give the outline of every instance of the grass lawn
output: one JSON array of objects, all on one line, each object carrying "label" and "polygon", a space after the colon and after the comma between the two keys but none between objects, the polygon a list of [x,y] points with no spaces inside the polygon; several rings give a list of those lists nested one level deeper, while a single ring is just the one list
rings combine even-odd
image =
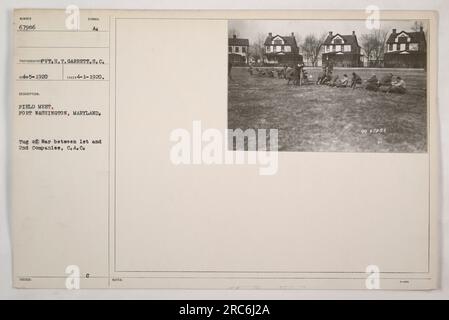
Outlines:
[{"label": "grass lawn", "polygon": [[[375,73],[379,79],[384,74],[390,72],[403,78],[407,85],[407,93],[402,95],[368,91],[364,89],[336,88],[312,84],[301,86],[287,85],[287,80],[249,74],[247,68],[232,68],[232,81],[228,81],[228,129],[279,129],[279,151],[324,151],[355,152],[427,152],[427,144],[426,72],[422,70],[398,69],[360,69],[354,70],[365,80]],[[334,73],[342,77],[344,73],[351,75],[353,69],[335,68]],[[306,68],[315,82],[320,68]]]}]

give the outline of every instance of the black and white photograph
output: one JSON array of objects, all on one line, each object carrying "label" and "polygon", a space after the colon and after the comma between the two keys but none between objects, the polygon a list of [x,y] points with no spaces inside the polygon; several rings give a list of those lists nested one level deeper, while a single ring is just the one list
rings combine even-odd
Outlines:
[{"label": "black and white photograph", "polygon": [[[4,70],[0,88],[4,111],[0,116],[0,208],[0,300],[76,300],[121,299],[156,300],[165,319],[287,319],[302,312],[295,301],[328,300],[449,299],[449,211],[449,170],[449,92],[445,77],[449,72],[448,48],[449,1],[355,1],[250,0],[207,2],[147,2],[131,0],[120,6],[103,0],[68,1],[44,0],[26,5],[23,0],[2,0],[0,4],[4,24],[0,57]],[[146,308],[151,315],[158,309]]]},{"label": "black and white photograph", "polygon": [[[376,25],[370,25],[364,20],[229,20],[228,28],[228,130],[240,130],[278,129],[278,151],[325,152],[427,153],[427,64],[428,20],[378,20]],[[236,150],[237,146],[233,144],[229,148]]]}]

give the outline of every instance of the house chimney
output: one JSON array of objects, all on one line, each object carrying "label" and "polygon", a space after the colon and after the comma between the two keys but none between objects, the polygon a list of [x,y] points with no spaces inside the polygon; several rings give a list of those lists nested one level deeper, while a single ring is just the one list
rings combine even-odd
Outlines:
[{"label": "house chimney", "polygon": [[392,33],[395,34],[396,34],[396,29],[392,29]]},{"label": "house chimney", "polygon": [[423,32],[423,26],[421,24],[420,28],[420,32]]},{"label": "house chimney", "polygon": [[233,38],[236,39],[236,35],[234,33]]},{"label": "house chimney", "polygon": [[294,37],[294,32],[291,32],[291,36]]},{"label": "house chimney", "polygon": [[272,33],[270,32],[268,33],[269,37],[272,37]]},{"label": "house chimney", "polygon": [[329,31],[329,36],[332,36],[333,32],[331,31]]},{"label": "house chimney", "polygon": [[352,31],[352,35],[356,36],[355,35],[355,31]]}]

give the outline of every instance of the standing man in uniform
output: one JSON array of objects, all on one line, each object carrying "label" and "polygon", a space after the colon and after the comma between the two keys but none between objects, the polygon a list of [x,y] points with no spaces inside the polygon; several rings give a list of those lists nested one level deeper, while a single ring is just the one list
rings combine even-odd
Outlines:
[{"label": "standing man in uniform", "polygon": [[305,64],[298,64],[295,66],[296,74],[295,85],[297,85],[301,86],[301,76],[304,65]]}]

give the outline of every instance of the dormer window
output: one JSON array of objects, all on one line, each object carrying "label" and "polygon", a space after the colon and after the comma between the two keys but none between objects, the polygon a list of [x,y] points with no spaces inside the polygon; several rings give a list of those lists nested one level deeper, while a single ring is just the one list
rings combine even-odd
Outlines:
[{"label": "dormer window", "polygon": [[410,42],[410,37],[407,33],[403,32],[400,33],[400,34],[396,36],[395,41],[395,42],[400,44],[401,43],[405,43]]},{"label": "dormer window", "polygon": [[341,38],[336,38],[335,40],[334,38],[334,43],[337,44],[342,44],[343,43]]},{"label": "dormer window", "polygon": [[278,39],[276,39],[272,42],[276,45],[280,45],[283,44],[282,40]]},{"label": "dormer window", "polygon": [[407,41],[407,37],[405,35],[401,35],[403,36],[398,37],[398,42],[401,43],[406,43]]}]

